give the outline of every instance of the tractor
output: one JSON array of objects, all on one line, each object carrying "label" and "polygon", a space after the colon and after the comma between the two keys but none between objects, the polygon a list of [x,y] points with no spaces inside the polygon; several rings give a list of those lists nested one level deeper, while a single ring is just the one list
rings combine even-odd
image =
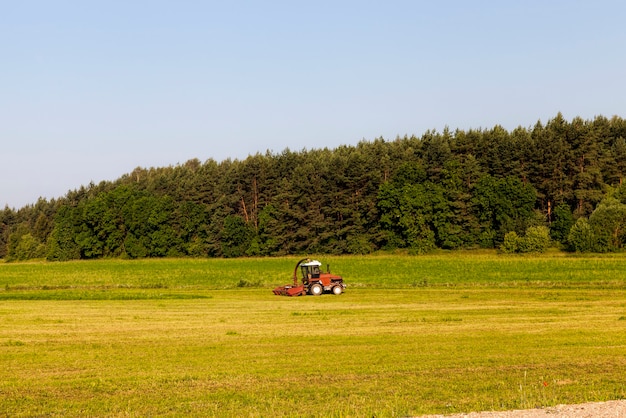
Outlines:
[{"label": "tractor", "polygon": [[[278,287],[273,290],[274,295],[292,296],[311,295],[318,296],[326,292],[331,292],[335,295],[339,295],[343,293],[346,286],[343,281],[342,277],[331,274],[329,265],[327,268],[327,273],[321,272],[322,263],[316,260],[312,260],[308,258],[304,258],[296,264],[293,275],[293,284]],[[301,275],[300,284],[298,281],[298,270],[301,270]]]}]

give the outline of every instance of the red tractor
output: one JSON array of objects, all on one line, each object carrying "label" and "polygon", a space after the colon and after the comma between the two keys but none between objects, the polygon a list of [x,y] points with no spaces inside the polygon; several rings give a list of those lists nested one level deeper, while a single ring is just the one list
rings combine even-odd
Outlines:
[{"label": "red tractor", "polygon": [[[273,290],[273,294],[287,296],[299,296],[308,294],[318,296],[325,292],[331,292],[336,295],[342,294],[346,286],[341,276],[331,275],[329,266],[326,273],[321,272],[320,268],[322,264],[318,261],[305,258],[297,262],[293,275],[293,284],[278,287]],[[301,283],[298,283],[298,276],[297,278],[298,268],[301,272]]]}]

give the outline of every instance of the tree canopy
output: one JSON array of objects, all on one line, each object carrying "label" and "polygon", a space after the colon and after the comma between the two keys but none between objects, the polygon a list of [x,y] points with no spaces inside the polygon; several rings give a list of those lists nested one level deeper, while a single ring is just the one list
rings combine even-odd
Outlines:
[{"label": "tree canopy", "polygon": [[510,132],[500,126],[487,129],[429,131],[418,137],[380,138],[334,149],[316,149],[252,155],[243,160],[207,161],[191,160],[175,166],[136,169],[114,181],[83,186],[51,201],[43,199],[20,209],[0,209],[0,258],[15,260],[44,257],[50,260],[87,259],[106,257],[140,258],[173,256],[212,257],[264,256],[314,252],[341,254],[361,254],[403,248],[418,254],[436,248],[539,248],[544,245],[545,227],[553,241],[573,251],[622,251],[626,241],[626,188],[622,185],[626,170],[626,121],[618,117],[566,121],[560,113],[555,118],[528,128],[519,127]]}]

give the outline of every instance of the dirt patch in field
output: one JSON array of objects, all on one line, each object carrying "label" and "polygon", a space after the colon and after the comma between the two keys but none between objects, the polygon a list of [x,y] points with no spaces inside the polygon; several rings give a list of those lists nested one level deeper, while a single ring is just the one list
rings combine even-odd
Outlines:
[{"label": "dirt patch in field", "polygon": [[616,401],[599,402],[571,405],[561,405],[540,409],[519,410],[492,412],[475,412],[462,414],[442,415],[429,415],[421,417],[423,418],[527,418],[538,418],[542,417],[559,418],[626,418],[626,400],[618,400]]}]

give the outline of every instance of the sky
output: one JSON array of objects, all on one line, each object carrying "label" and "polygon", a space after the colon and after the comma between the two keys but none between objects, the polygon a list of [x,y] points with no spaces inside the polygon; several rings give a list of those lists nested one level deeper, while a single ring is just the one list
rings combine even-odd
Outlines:
[{"label": "sky", "polygon": [[113,181],[137,167],[160,167],[181,164],[190,159],[207,160],[244,159],[251,154],[355,145],[359,142],[423,134],[428,130],[490,128],[498,124],[509,130],[548,121],[561,112],[565,118],[626,117],[626,32],[623,25],[626,14],[626,3],[621,0],[411,0],[280,0],[249,1],[175,0],[0,0],[0,207],[20,208],[47,199],[58,198],[90,182]]}]

